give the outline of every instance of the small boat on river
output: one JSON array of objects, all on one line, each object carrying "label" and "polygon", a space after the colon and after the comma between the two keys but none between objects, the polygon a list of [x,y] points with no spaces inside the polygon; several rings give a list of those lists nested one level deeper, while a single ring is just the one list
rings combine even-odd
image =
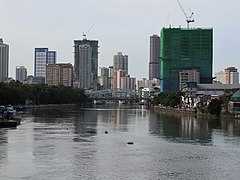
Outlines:
[{"label": "small boat on river", "polygon": [[0,117],[0,128],[9,128],[13,127],[13,128],[18,126],[19,124],[20,126],[21,118],[18,118],[14,117],[16,113],[16,112],[12,107],[8,106],[5,108],[4,108],[1,106],[2,107],[1,114],[2,117]]},{"label": "small boat on river", "polygon": [[13,128],[17,127],[20,123],[21,122],[21,118],[15,118],[11,120],[7,119],[5,119],[1,118],[0,121],[0,128]]}]

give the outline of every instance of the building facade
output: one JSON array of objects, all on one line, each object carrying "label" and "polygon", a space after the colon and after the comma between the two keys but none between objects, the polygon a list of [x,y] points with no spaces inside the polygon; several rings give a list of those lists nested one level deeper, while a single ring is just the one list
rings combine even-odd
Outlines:
[{"label": "building facade", "polygon": [[98,70],[98,82],[100,86],[101,91],[102,90],[105,89],[109,89],[109,68],[103,67],[99,67]]},{"label": "building facade", "polygon": [[213,80],[217,83],[224,84],[226,84],[226,73],[222,71],[218,72],[216,72],[215,75],[215,79]]},{"label": "building facade", "polygon": [[178,91],[180,86],[179,83],[179,72],[185,69],[195,69],[199,71],[200,75],[200,83],[208,84],[212,84],[212,77],[213,55],[213,29],[203,29],[199,28],[195,29],[169,28],[163,28],[161,31],[161,48],[160,52],[161,68],[160,73],[161,87],[161,91]]},{"label": "building facade", "polygon": [[57,64],[47,64],[46,67],[46,84],[51,85],[57,86],[58,85],[63,85],[67,87],[72,87],[73,85],[73,68],[72,64],[66,63],[61,63]]},{"label": "building facade", "polygon": [[151,79],[156,78],[160,79],[160,37],[157,35],[152,35],[154,36],[150,36],[150,54],[149,71],[149,80],[153,80]]},{"label": "building facade", "polygon": [[16,82],[17,80],[21,82],[22,82],[26,80],[27,78],[27,69],[23,66],[17,66],[16,69]]},{"label": "building facade", "polygon": [[114,75],[113,66],[109,66],[109,83],[108,87],[109,89],[113,89],[113,77]]},{"label": "building facade", "polygon": [[3,82],[8,79],[8,74],[9,58],[9,45],[5,44],[4,43],[2,38],[0,38],[0,82]]},{"label": "building facade", "polygon": [[49,64],[55,64],[56,62],[56,52],[54,51],[49,51],[48,48],[35,48],[34,63],[34,76],[41,77],[46,77],[46,65]]},{"label": "building facade", "polygon": [[117,70],[119,71],[114,71],[114,76],[113,80],[114,78],[113,85],[113,89],[121,89],[121,78],[124,77],[128,76],[127,71],[125,70]]},{"label": "building facade", "polygon": [[182,89],[182,85],[185,83],[190,82],[194,82],[199,84],[200,82],[200,73],[198,69],[191,69],[187,70],[180,70],[179,73],[179,81],[180,89]]},{"label": "building facade", "polygon": [[75,82],[76,80],[79,84],[80,89],[81,88],[88,89],[97,89],[98,77],[98,41],[92,40],[82,39],[84,40],[74,40],[74,62]]},{"label": "building facade", "polygon": [[226,79],[226,84],[239,84],[239,74],[238,70],[234,67],[229,67],[225,69]]},{"label": "building facade", "polygon": [[123,70],[127,72],[128,74],[128,55],[123,55],[122,52],[118,52],[115,56],[114,54],[113,61],[113,70],[114,72],[119,70]]}]

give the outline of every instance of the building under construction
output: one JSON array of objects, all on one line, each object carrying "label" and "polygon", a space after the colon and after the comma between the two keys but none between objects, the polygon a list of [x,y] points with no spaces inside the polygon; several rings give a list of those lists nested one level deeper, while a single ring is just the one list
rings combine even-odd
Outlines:
[{"label": "building under construction", "polygon": [[187,29],[179,28],[163,28],[161,31],[161,55],[160,53],[161,67],[160,75],[161,83],[161,92],[172,91],[177,91],[181,88],[180,79],[180,72],[187,70],[195,70],[199,72],[200,78],[200,83],[208,84],[212,83],[212,77],[213,55],[213,29],[191,28],[185,28]]}]

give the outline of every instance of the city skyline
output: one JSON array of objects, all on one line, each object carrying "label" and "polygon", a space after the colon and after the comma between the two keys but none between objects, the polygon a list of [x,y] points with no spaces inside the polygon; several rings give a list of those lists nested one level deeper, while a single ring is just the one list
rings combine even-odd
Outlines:
[{"label": "city skyline", "polygon": [[[107,66],[111,64],[112,56],[117,52],[123,52],[129,55],[129,74],[140,79],[148,76],[149,48],[149,39],[150,35],[155,34],[159,35],[161,27],[169,27],[170,24],[175,27],[186,27],[185,18],[176,0],[171,2],[164,0],[159,1],[155,0],[143,2],[132,0],[131,2],[124,0],[120,2],[124,8],[119,8],[119,3],[105,0],[100,2],[95,0],[91,1],[78,1],[74,0],[61,2],[53,0],[49,1],[44,0],[40,1],[30,1],[32,0],[16,1],[11,0],[7,1],[1,1],[1,5],[2,9],[0,13],[1,27],[0,35],[10,47],[9,76],[15,77],[15,67],[22,65],[28,69],[29,74],[33,74],[33,49],[37,47],[48,47],[57,51],[59,57],[58,62],[69,63],[74,64],[72,41],[75,39],[82,39],[82,32],[87,32],[90,27],[94,24],[96,25],[86,35],[88,39],[95,39],[99,41],[99,66]],[[213,72],[219,71],[229,66],[235,66],[239,69],[237,48],[239,37],[234,35],[240,30],[240,23],[229,21],[234,17],[238,17],[239,13],[238,9],[240,2],[236,0],[232,0],[229,2],[221,2],[214,0],[210,2],[206,0],[195,2],[188,0],[180,0],[187,14],[193,11],[194,13],[193,17],[195,22],[190,24],[190,27],[209,27],[214,29],[214,68]],[[81,13],[77,13],[80,7],[90,7],[88,8],[82,8]],[[140,68],[134,68],[137,63]],[[89,8],[91,9],[91,13],[87,12]],[[230,45],[224,42],[232,42]]]}]

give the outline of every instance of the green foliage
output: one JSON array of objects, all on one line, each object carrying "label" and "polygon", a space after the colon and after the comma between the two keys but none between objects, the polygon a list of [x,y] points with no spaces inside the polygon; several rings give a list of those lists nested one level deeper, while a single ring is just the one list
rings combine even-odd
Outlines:
[{"label": "green foliage", "polygon": [[167,106],[174,107],[180,104],[181,100],[181,97],[182,93],[180,92],[161,92],[161,93],[157,95],[159,96],[155,96],[152,102],[153,105],[157,105],[160,104],[164,106]]},{"label": "green foliage", "polygon": [[86,101],[86,97],[83,89],[76,89],[59,85],[61,86],[50,86],[42,84],[40,85],[25,85],[21,84],[18,82],[14,83],[7,84],[1,83],[0,84],[0,104],[6,105],[9,104],[24,104],[27,99],[32,100],[34,104],[57,104],[78,103],[85,103]]},{"label": "green foliage", "polygon": [[210,114],[215,114],[213,115],[219,116],[221,112],[221,107],[222,101],[221,101],[218,99],[215,99],[211,100],[211,101],[208,106],[207,109]]}]

